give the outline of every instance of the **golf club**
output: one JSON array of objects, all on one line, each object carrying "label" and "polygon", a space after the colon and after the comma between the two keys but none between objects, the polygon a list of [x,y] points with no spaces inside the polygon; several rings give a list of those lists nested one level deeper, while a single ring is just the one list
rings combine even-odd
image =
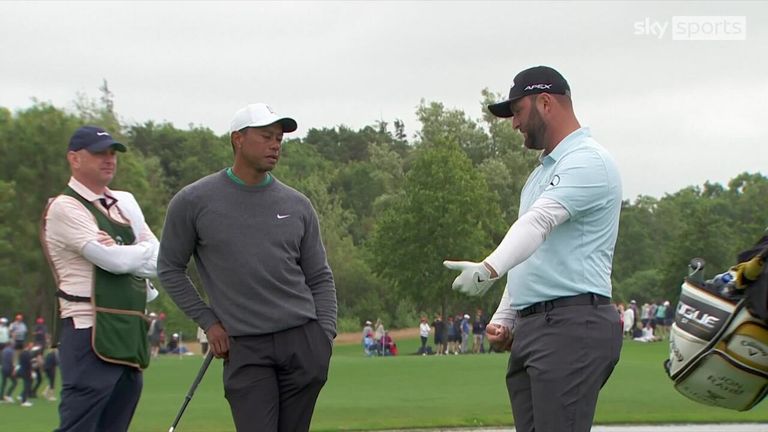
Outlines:
[{"label": "golf club", "polygon": [[170,426],[169,432],[173,432],[178,424],[187,406],[191,400],[197,387],[201,381],[211,362],[214,356],[212,350],[209,350],[197,375],[185,397],[184,401],[171,427]]},{"label": "golf club", "polygon": [[692,280],[703,285],[704,281],[703,271],[705,264],[705,259],[697,257],[692,259],[689,265],[690,273],[689,271],[688,277]]}]

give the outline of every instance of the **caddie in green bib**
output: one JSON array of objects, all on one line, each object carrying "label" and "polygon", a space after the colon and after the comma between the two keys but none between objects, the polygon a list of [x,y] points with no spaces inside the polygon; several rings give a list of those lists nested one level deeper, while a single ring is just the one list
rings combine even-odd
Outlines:
[{"label": "caddie in green bib", "polygon": [[[91,302],[94,308],[95,323],[93,328],[91,345],[96,355],[105,361],[145,369],[149,364],[149,350],[147,337],[148,321],[145,315],[146,305],[146,280],[130,274],[114,274],[93,265],[94,272]],[[130,225],[115,221],[106,215],[68,186],[62,194],[76,198],[94,217],[100,230],[109,234],[117,244],[134,244],[135,235]]]}]

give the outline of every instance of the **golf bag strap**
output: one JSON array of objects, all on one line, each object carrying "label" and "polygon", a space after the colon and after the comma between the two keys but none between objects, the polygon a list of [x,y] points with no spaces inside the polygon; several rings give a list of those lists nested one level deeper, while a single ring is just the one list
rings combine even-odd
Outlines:
[{"label": "golf bag strap", "polygon": [[763,322],[768,323],[768,264],[765,263],[768,261],[768,234],[765,234],[754,247],[739,254],[738,259],[745,267],[751,264],[753,274],[749,281],[749,286],[746,287],[747,306],[752,314],[762,320]]},{"label": "golf bag strap", "polygon": [[60,289],[56,289],[55,296],[71,302],[88,303],[92,302],[90,297],[85,297],[72,295],[65,292]]}]

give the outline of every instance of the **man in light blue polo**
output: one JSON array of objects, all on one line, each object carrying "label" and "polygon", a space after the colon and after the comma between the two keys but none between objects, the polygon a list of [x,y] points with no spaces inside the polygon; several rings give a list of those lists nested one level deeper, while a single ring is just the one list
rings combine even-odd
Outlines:
[{"label": "man in light blue polo", "polygon": [[507,273],[507,286],[498,309],[485,330],[489,340],[496,347],[512,348],[506,379],[517,432],[588,432],[591,428],[599,391],[610,376],[619,357],[623,337],[618,314],[610,302],[612,261],[618,230],[622,188],[620,176],[612,158],[591,136],[589,129],[581,127],[574,114],[569,85],[560,73],[549,67],[537,66],[520,72],[515,78],[508,100],[488,106],[496,117],[511,118],[513,127],[523,133],[525,147],[541,151],[540,164],[530,175],[521,193],[519,216],[497,248],[483,262],[445,261],[446,268],[462,271],[453,284],[454,288],[470,295],[481,295],[503,274]]}]

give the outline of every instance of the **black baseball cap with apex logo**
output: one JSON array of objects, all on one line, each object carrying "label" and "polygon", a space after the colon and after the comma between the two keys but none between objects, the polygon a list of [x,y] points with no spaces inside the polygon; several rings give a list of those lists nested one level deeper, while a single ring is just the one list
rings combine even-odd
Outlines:
[{"label": "black baseball cap with apex logo", "polygon": [[505,118],[512,117],[511,103],[516,100],[529,95],[541,93],[560,94],[565,95],[570,93],[570,89],[569,85],[563,76],[554,69],[546,66],[537,66],[522,71],[516,75],[513,81],[513,85],[510,90],[508,99],[488,106],[489,111],[495,116]]},{"label": "black baseball cap with apex logo", "polygon": [[68,147],[68,151],[78,151],[84,149],[92,153],[96,153],[104,151],[113,147],[115,151],[126,152],[126,146],[114,140],[112,136],[102,128],[94,126],[83,126],[75,131],[70,139]]}]

